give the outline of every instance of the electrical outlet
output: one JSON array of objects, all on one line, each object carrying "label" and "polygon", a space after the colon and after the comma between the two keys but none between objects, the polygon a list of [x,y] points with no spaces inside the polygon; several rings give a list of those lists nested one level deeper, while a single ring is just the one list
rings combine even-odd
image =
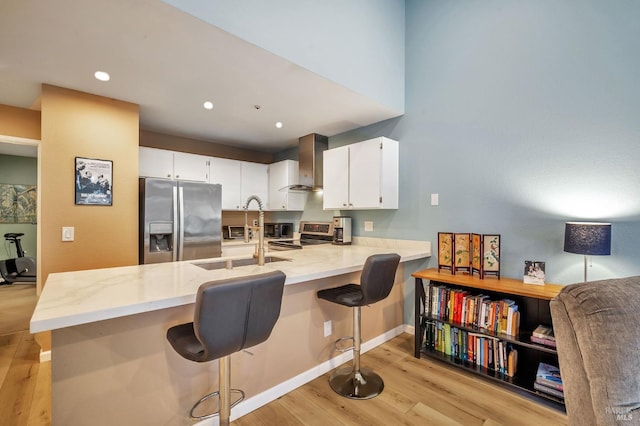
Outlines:
[{"label": "electrical outlet", "polygon": [[367,232],[372,232],[373,230],[373,221],[364,221],[364,231]]},{"label": "electrical outlet", "polygon": [[431,196],[431,205],[434,206],[438,206],[439,204],[439,194],[435,193],[432,193]]},{"label": "electrical outlet", "polygon": [[330,320],[324,322],[324,337],[327,337],[331,335],[332,333],[332,321]]}]

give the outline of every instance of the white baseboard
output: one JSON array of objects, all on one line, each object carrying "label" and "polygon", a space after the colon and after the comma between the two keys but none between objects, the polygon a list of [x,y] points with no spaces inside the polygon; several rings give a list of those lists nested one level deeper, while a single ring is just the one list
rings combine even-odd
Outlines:
[{"label": "white baseboard", "polygon": [[[261,393],[245,400],[233,408],[231,415],[231,421],[241,417],[269,403],[303,385],[309,382],[344,363],[352,359],[353,355],[353,351],[348,351],[343,353],[296,376]],[[361,344],[361,353],[364,353],[405,332],[407,325],[401,325]],[[218,426],[218,418],[215,417],[197,423],[192,426]]]},{"label": "white baseboard", "polygon": [[403,327],[404,327],[403,331],[408,334],[414,335],[415,333],[415,327],[412,325],[404,324]]}]

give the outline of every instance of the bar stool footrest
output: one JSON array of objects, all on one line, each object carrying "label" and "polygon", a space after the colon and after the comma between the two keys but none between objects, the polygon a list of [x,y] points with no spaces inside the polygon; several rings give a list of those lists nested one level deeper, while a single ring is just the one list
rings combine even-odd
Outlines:
[{"label": "bar stool footrest", "polygon": [[338,345],[345,340],[349,340],[354,341],[354,337],[352,336],[348,336],[350,337],[342,337],[338,339],[334,342],[334,350],[341,352],[345,352],[354,349],[355,345],[353,344],[352,346],[346,347],[342,347]]},{"label": "bar stool footrest", "polygon": [[[203,420],[209,418],[214,417],[219,415],[219,410],[212,413],[201,415],[203,416],[195,416],[194,413],[199,405],[209,399],[215,397],[219,397],[219,391],[216,391],[203,396],[200,400],[194,404],[189,413],[189,417],[194,420]],[[232,408],[239,403],[245,398],[245,392],[239,389],[231,389],[231,393],[237,393],[241,396],[235,401],[230,404],[230,408]]]}]

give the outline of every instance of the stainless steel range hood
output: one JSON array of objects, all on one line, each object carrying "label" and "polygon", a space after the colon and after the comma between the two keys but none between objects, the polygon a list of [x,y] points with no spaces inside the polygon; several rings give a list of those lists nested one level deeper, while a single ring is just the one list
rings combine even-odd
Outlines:
[{"label": "stainless steel range hood", "polygon": [[323,178],[323,156],[322,152],[328,149],[328,137],[317,134],[309,134],[299,139],[299,175],[297,184],[288,187],[289,190],[298,191],[317,191],[322,190]]}]

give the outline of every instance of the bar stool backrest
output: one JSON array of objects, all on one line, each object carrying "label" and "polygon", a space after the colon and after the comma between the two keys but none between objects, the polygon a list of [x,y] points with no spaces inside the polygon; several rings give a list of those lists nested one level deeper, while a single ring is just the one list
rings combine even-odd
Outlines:
[{"label": "bar stool backrest", "polygon": [[382,254],[369,256],[366,261],[361,274],[360,284],[364,298],[361,304],[366,305],[374,303],[384,299],[388,296],[393,286],[395,280],[395,276],[400,259],[398,254],[393,253],[391,254]]},{"label": "bar stool backrest", "polygon": [[285,276],[280,270],[269,273],[220,281],[210,282],[201,285],[197,294],[193,327],[196,336],[205,349],[200,362],[210,361],[256,345],[267,340],[280,315]]}]

